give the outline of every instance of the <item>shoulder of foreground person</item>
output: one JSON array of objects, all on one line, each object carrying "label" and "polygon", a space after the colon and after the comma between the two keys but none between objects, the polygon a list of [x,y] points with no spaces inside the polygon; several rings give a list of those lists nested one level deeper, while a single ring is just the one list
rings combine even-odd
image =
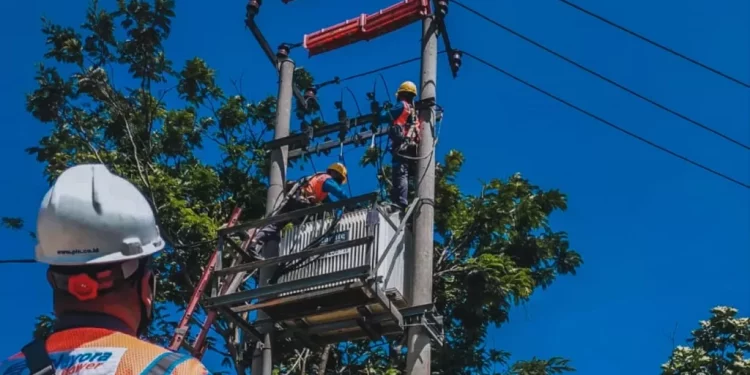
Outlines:
[{"label": "shoulder of foreground person", "polygon": [[[143,341],[131,336],[115,333],[99,339],[83,343],[77,342],[65,342],[64,335],[56,335],[52,340],[47,340],[47,347],[51,358],[57,370],[66,373],[81,371],[85,372],[96,369],[101,373],[116,374],[169,375],[211,375],[210,371],[198,360],[187,354],[173,352],[160,346]],[[26,375],[29,371],[23,354],[19,352],[4,361],[0,361],[0,375]]]},{"label": "shoulder of foreground person", "polygon": [[160,352],[143,371],[141,374],[170,375],[212,375],[202,363],[202,362],[188,354],[170,351],[164,347],[141,341],[159,352]]}]

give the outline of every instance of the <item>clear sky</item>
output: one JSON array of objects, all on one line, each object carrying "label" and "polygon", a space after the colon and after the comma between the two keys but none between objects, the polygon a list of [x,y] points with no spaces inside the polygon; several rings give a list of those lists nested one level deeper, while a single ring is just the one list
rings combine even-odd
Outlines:
[{"label": "clear sky", "polygon": [[[586,261],[577,276],[562,278],[550,288],[534,295],[531,302],[513,310],[510,323],[490,332],[489,344],[512,352],[515,359],[556,356],[571,358],[579,374],[656,374],[672,348],[672,332],[679,344],[715,304],[733,305],[750,316],[750,190],[737,186],[615,131],[465,57],[459,79],[452,80],[442,55],[437,100],[447,109],[438,147],[441,155],[453,147],[464,152],[467,162],[459,180],[466,193],[476,192],[480,181],[520,172],[544,188],[559,188],[569,196],[569,211],[553,216],[554,229],[568,231],[572,245]],[[463,0],[471,6],[595,70],[627,86],[743,142],[750,143],[750,90],[688,63],[556,1]],[[750,153],[639,100],[454,6],[449,13],[450,35],[455,46],[484,58],[627,129],[750,184]],[[0,94],[3,133],[0,150],[7,171],[0,176],[0,215],[22,217],[33,226],[38,206],[47,187],[40,164],[23,152],[48,131],[24,111],[24,94],[34,89],[34,65],[45,51],[39,18],[44,15],[63,25],[81,25],[87,4],[85,0],[0,1],[0,14],[6,15],[0,31],[5,58],[0,59],[3,76]],[[744,0],[713,2],[690,0],[614,0],[610,1],[576,0],[581,5],[746,82],[750,82],[750,3]],[[242,78],[245,95],[256,100],[277,91],[272,68],[243,24],[245,1],[179,1],[167,53],[177,66],[192,56],[204,57],[218,73],[219,82],[230,92],[229,80]],[[297,0],[285,6],[278,0],[266,0],[258,22],[272,44],[300,41],[303,34],[388,6],[393,0]],[[28,341],[35,316],[50,311],[49,294],[42,265],[5,265],[0,268],[0,297],[6,308],[0,310],[4,331],[0,353],[12,354]],[[419,25],[414,25],[382,38],[309,59],[301,49],[293,50],[292,57],[322,81],[337,76],[344,77],[419,55]],[[34,244],[25,234],[3,231],[3,258],[31,258]],[[419,66],[417,62],[385,73],[391,91],[404,79],[418,80]],[[373,171],[352,168],[352,188],[359,193],[374,189]],[[363,107],[375,76],[348,82]],[[329,119],[334,118],[333,100],[339,100],[340,88],[333,86],[320,91]],[[352,100],[344,97],[349,113],[356,113]],[[359,150],[346,157],[354,164]],[[115,1],[99,1],[103,6],[113,6]],[[381,85],[377,95],[386,98]]]}]

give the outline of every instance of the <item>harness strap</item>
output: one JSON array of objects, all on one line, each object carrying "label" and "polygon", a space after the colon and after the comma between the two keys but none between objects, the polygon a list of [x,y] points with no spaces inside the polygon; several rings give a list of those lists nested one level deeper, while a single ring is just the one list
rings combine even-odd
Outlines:
[{"label": "harness strap", "polygon": [[317,176],[324,174],[323,172],[318,172],[311,175],[306,176],[300,179],[290,191],[287,196],[293,197],[299,201],[307,201],[310,197],[305,196],[305,188],[309,186],[310,182]]},{"label": "harness strap", "polygon": [[37,339],[22,348],[21,351],[25,357],[27,365],[30,371],[30,375],[54,375],[56,370],[54,364],[47,351],[46,348],[45,340]]}]

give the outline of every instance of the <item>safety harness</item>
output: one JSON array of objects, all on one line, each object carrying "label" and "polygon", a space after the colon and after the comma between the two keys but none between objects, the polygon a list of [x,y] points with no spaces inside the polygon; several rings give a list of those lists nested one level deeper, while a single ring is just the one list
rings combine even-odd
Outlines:
[{"label": "safety harness", "polygon": [[288,191],[286,194],[285,201],[281,204],[285,204],[288,199],[293,199],[301,203],[310,204],[320,203],[318,202],[314,202],[314,193],[311,195],[306,194],[305,188],[309,186],[310,182],[315,178],[326,173],[322,172],[319,172],[314,174],[304,177],[296,181],[288,187]]},{"label": "safety harness", "polygon": [[404,141],[399,145],[398,150],[400,152],[416,147],[420,141],[421,137],[421,131],[420,126],[417,120],[415,108],[412,104],[406,101],[402,101],[404,109],[400,115],[393,122],[393,126],[398,126],[404,137]]},{"label": "safety harness", "polygon": [[21,350],[26,360],[27,366],[30,371],[30,375],[54,375],[56,371],[55,366],[46,349],[45,341],[40,339],[36,339],[22,348]]}]

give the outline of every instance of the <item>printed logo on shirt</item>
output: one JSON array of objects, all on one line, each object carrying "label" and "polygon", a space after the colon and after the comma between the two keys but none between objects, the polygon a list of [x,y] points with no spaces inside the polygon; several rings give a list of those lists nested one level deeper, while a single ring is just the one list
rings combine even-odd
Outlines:
[{"label": "printed logo on shirt", "polygon": [[[54,352],[49,354],[56,370],[55,375],[108,375],[115,374],[126,348],[79,348],[71,351]],[[5,375],[24,375],[31,374],[24,357],[9,360],[0,364],[0,374]]]}]

